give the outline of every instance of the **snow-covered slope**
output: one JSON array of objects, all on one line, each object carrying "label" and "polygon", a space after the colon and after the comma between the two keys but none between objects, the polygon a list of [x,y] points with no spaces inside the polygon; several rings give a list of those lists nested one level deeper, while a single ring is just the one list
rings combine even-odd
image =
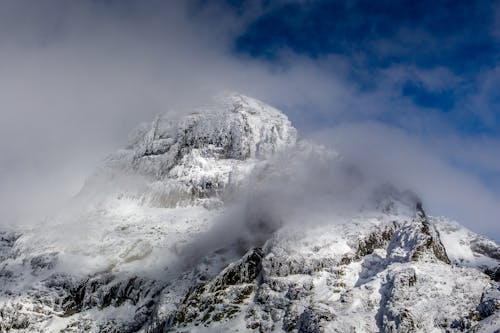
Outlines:
[{"label": "snow-covered slope", "polygon": [[246,96],[230,94],[192,112],[159,116],[153,123],[142,126],[134,133],[128,147],[111,155],[88,180],[81,192],[59,215],[28,228],[0,232],[0,332],[166,332],[444,332],[463,331],[496,332],[500,329],[500,247],[493,241],[477,235],[449,219],[426,216],[419,197],[389,185],[372,184],[337,154],[317,144],[300,140],[287,118],[278,110]]},{"label": "snow-covered slope", "polygon": [[128,195],[133,196],[132,186],[144,185],[148,188],[139,188],[135,194],[148,203],[162,207],[197,204],[207,198],[217,196],[222,190],[240,184],[251,170],[256,162],[270,157],[295,145],[297,139],[295,130],[288,119],[279,111],[259,101],[236,94],[218,96],[212,105],[207,105],[194,110],[188,114],[169,114],[157,117],[153,123],[141,126],[132,134],[129,146],[110,156],[103,167],[90,179],[82,192],[102,192],[103,183],[116,191],[117,182],[114,178],[133,175],[147,179],[146,184],[143,179],[128,185]]}]

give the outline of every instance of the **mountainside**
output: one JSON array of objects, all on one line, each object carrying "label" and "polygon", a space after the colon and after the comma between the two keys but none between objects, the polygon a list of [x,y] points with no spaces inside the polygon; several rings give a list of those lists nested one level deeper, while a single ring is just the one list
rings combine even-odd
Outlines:
[{"label": "mountainside", "polygon": [[81,191],[66,208],[57,215],[34,226],[0,231],[0,332],[282,332],[500,332],[500,246],[493,241],[469,231],[456,222],[427,215],[417,195],[389,184],[377,184],[365,177],[339,155],[318,144],[298,139],[296,131],[283,113],[261,102],[242,95],[232,94],[219,97],[214,103],[186,113],[166,114],[135,130],[127,147],[109,156],[88,180]]}]

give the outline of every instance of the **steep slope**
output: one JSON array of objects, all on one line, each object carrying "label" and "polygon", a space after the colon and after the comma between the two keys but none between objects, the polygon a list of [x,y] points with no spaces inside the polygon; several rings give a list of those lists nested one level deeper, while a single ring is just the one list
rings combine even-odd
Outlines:
[{"label": "steep slope", "polygon": [[282,112],[243,95],[230,94],[192,112],[159,116],[153,123],[142,126],[134,133],[128,146],[112,155],[88,180],[81,192],[61,214],[31,228],[0,232],[0,332],[217,332],[221,331],[278,332],[429,332],[466,331],[494,332],[500,328],[500,247],[494,242],[471,232],[451,220],[426,216],[419,197],[389,185],[373,184],[338,155],[314,143],[297,140],[296,131]]}]

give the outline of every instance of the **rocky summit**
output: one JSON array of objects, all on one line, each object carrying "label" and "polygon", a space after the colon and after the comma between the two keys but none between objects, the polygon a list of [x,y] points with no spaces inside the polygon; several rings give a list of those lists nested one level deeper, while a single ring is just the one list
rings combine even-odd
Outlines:
[{"label": "rocky summit", "polygon": [[0,332],[336,332],[500,332],[500,246],[446,218],[429,216],[425,211],[425,199],[393,184],[374,184],[340,155],[316,143],[300,139],[286,116],[278,110],[257,100],[238,94],[224,94],[209,105],[159,116],[151,123],[140,126],[132,135],[127,147],[110,155],[88,179],[79,194],[59,213],[34,225],[0,231]]}]

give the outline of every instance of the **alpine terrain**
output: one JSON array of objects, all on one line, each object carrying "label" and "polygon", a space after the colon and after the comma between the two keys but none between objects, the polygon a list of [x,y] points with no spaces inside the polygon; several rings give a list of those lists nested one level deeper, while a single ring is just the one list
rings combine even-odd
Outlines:
[{"label": "alpine terrain", "polygon": [[425,211],[425,199],[395,184],[379,183],[366,177],[343,157],[319,144],[298,138],[297,132],[283,113],[257,100],[238,94],[223,94],[211,104],[193,110],[162,115],[133,133],[126,147],[110,155],[88,179],[78,195],[58,214],[35,225],[0,230],[0,332],[352,332],[500,332],[500,246],[495,242],[477,234],[446,218],[429,216]]}]

